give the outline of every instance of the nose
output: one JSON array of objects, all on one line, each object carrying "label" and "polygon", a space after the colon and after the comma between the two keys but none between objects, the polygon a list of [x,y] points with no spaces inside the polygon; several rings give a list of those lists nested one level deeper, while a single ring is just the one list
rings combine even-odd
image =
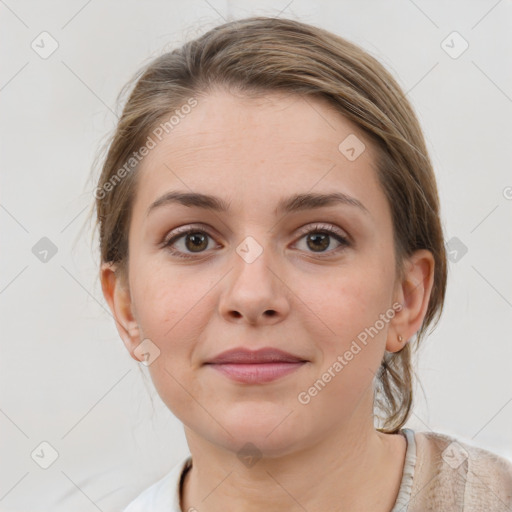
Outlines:
[{"label": "nose", "polygon": [[246,258],[242,252],[233,254],[234,268],[228,275],[227,285],[221,296],[219,304],[219,312],[228,322],[268,325],[279,323],[288,315],[290,309],[288,284],[280,272],[275,260],[271,258],[270,249],[265,249],[256,258],[252,257]]}]

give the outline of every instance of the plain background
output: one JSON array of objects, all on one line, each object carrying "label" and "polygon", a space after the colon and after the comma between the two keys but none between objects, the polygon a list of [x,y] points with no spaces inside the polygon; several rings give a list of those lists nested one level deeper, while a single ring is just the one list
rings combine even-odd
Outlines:
[{"label": "plain background", "polygon": [[[512,458],[512,270],[512,183],[511,162],[512,124],[512,3],[505,1],[328,1],[294,0],[249,2],[220,0],[160,1],[68,0],[39,2],[0,0],[1,176],[0,220],[2,231],[0,290],[1,317],[0,402],[0,511],[115,511],[165,473],[188,453],[182,428],[141,375],[146,372],[126,352],[101,293],[98,275],[98,252],[84,223],[94,195],[89,173],[99,147],[114,126],[117,93],[137,69],[153,57],[226,20],[257,14],[293,18],[326,28],[364,47],[390,70],[407,93],[421,121],[438,178],[444,228],[455,257],[450,266],[445,311],[439,324],[422,349],[417,366],[424,392],[419,388],[409,426],[418,430],[437,430]],[[58,42],[58,49],[45,60],[30,46],[45,30]],[[58,459],[45,471],[30,456],[35,451],[43,458],[52,455],[44,440],[58,452]],[[45,236],[58,250],[44,262],[36,255]],[[456,59],[465,42],[470,46]]]}]

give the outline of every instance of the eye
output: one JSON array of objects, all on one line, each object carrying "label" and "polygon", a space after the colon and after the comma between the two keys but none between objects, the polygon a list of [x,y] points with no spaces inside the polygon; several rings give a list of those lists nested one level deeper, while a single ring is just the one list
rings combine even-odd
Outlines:
[{"label": "eye", "polygon": [[175,230],[172,236],[161,245],[170,251],[175,256],[186,259],[194,258],[193,254],[200,254],[202,253],[211,246],[210,241],[212,238],[205,230],[200,228],[187,226],[183,228]]},{"label": "eye", "polygon": [[[315,253],[327,253],[329,255],[350,246],[348,239],[337,229],[325,224],[319,224],[312,226],[308,226],[302,231],[302,235],[299,240],[304,240],[303,250]],[[336,243],[337,245],[333,250],[332,248]],[[335,244],[331,243],[334,238]]]},{"label": "eye", "polygon": [[[199,255],[212,248],[211,240],[213,239],[206,230],[199,227],[186,226],[181,228],[176,229],[167,240],[162,243],[162,247],[167,249],[174,256],[185,259],[190,259],[194,258],[194,254]],[[305,240],[305,245],[299,249],[321,255],[324,253],[328,256],[341,250],[351,245],[347,238],[342,233],[342,231],[328,225],[322,224],[317,224],[312,226],[308,226],[300,231],[300,235],[299,241]],[[333,245],[332,239],[336,240]],[[297,241],[295,245],[300,244]]]}]

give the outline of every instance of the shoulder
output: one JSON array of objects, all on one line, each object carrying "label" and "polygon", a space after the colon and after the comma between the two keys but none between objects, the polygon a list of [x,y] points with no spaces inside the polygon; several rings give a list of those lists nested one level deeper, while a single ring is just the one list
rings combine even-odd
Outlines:
[{"label": "shoulder", "polygon": [[183,471],[189,466],[191,460],[190,455],[175,465],[170,471],[159,480],[143,491],[122,510],[122,512],[146,512],[150,510],[152,512],[181,512],[179,501],[180,482]]},{"label": "shoulder", "polygon": [[415,432],[416,448],[416,463],[413,496],[418,493],[418,501],[424,501],[433,507],[426,510],[452,510],[477,511],[481,510],[508,511],[512,509],[512,462],[488,450],[474,446],[463,440],[448,435],[435,432]]}]

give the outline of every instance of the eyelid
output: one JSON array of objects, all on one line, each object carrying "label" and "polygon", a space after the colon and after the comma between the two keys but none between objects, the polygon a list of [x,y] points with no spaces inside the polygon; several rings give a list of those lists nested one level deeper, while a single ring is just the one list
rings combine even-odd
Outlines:
[{"label": "eyelid", "polygon": [[[345,231],[340,229],[333,225],[320,222],[313,222],[305,225],[298,229],[297,236],[307,234],[315,229],[319,230],[332,231],[338,234],[349,241],[352,238]],[[166,236],[162,244],[164,245],[182,234],[185,234],[195,229],[203,230],[212,237],[211,228],[205,224],[197,223],[189,224],[174,229],[171,236]]]},{"label": "eyelid", "polygon": [[302,235],[307,234],[314,230],[322,231],[326,231],[331,233],[335,233],[341,237],[347,240],[347,242],[352,242],[350,235],[345,231],[339,228],[334,225],[321,222],[313,222],[306,225],[299,229],[298,235]]},{"label": "eyelid", "polygon": [[192,223],[194,224],[189,224],[178,227],[173,230],[172,229],[172,233],[168,233],[168,237],[167,235],[162,242],[162,245],[165,245],[169,243],[174,239],[176,239],[180,236],[194,230],[203,231],[213,238],[213,236],[211,233],[212,229],[206,225],[199,223]]}]

